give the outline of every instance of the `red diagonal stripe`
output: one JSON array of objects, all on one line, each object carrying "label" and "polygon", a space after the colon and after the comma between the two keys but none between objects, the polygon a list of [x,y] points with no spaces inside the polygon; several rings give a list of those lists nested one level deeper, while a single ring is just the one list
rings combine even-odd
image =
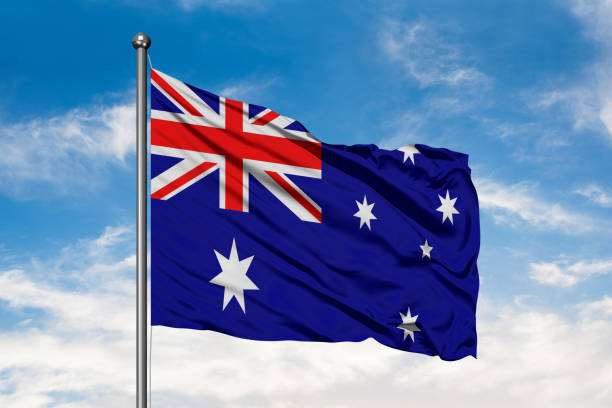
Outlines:
[{"label": "red diagonal stripe", "polygon": [[203,116],[184,98],[169,85],[155,70],[151,70],[151,79],[154,81],[189,113],[195,116]]},{"label": "red diagonal stripe", "polygon": [[261,117],[254,122],[253,121],[253,125],[264,125],[270,122],[280,116],[279,114],[273,111],[270,111],[265,115]]},{"label": "red diagonal stripe", "polygon": [[151,195],[151,198],[157,199],[161,199],[165,196],[183,185],[206,171],[215,165],[215,163],[208,162],[204,162],[191,170],[187,172],[173,181],[160,189]]},{"label": "red diagonal stripe", "polygon": [[267,174],[286,191],[301,205],[320,222],[322,222],[322,215],[320,211],[315,207],[301,194],[296,190],[282,177],[276,172],[266,171]]}]

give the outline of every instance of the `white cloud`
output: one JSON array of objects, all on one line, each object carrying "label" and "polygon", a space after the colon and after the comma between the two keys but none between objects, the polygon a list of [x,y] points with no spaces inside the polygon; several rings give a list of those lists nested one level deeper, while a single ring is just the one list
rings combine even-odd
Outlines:
[{"label": "white cloud", "polygon": [[612,207],[612,194],[607,192],[600,186],[595,184],[591,184],[583,188],[575,190],[575,193],[579,194],[598,204],[603,207]]},{"label": "white cloud", "polygon": [[599,117],[602,122],[605,126],[609,134],[612,136],[612,99],[608,98],[603,106],[603,107],[600,112]]},{"label": "white cloud", "polygon": [[[133,352],[134,322],[134,261],[132,239],[132,229],[123,226],[106,229],[102,235],[94,239],[84,239],[62,249],[54,258],[47,260],[32,260],[31,264],[0,272],[0,306],[7,313],[18,313],[27,318],[13,327],[0,331],[0,349],[11,351],[3,354],[0,364],[0,406],[46,407],[51,406],[126,406],[132,401],[134,356]],[[87,394],[86,402],[73,405],[63,403],[65,397],[62,393],[74,394],[71,398],[79,398],[80,393]]]},{"label": "white cloud", "polygon": [[443,136],[436,132],[432,133],[427,127],[432,123],[448,120],[452,117],[463,116],[461,117],[471,116],[470,112],[477,107],[476,99],[469,96],[469,92],[450,90],[450,92],[434,92],[427,94],[418,108],[408,110],[393,118],[382,123],[385,136],[377,143],[381,148],[392,150],[407,144],[418,143],[426,138],[429,146],[441,145],[452,149],[455,144],[458,151],[465,148],[465,144],[457,143],[457,139]]},{"label": "white cloud", "polygon": [[[84,331],[98,329],[109,330],[122,330],[126,328],[122,321],[131,319],[131,315],[125,314],[130,305],[126,301],[124,292],[120,290],[127,283],[110,278],[113,283],[118,284],[117,288],[101,287],[93,297],[91,291],[78,291],[57,288],[44,283],[39,283],[31,279],[21,270],[4,271],[0,276],[0,298],[8,303],[9,307],[18,308],[29,307],[43,310],[53,316],[53,322],[61,327],[61,331]],[[99,312],[102,308],[106,309],[103,315],[99,317]]]},{"label": "white cloud", "polygon": [[607,317],[612,317],[612,297],[605,295],[601,300],[597,301],[589,302],[579,305],[580,311],[581,316],[586,320],[599,320],[602,316]]},{"label": "white cloud", "polygon": [[597,41],[608,45],[612,44],[612,1],[608,0],[570,0],[569,3],[571,9],[574,14],[581,19],[584,25],[584,29],[586,34]]},{"label": "white cloud", "polygon": [[277,79],[273,78],[266,81],[259,80],[239,83],[235,81],[233,85],[223,88],[219,93],[220,96],[227,97],[248,102],[257,98],[268,88],[276,83]]},{"label": "white cloud", "polygon": [[[127,240],[133,236],[133,229],[123,226],[107,227],[102,235],[95,239],[83,239],[72,245],[61,249],[56,257],[47,261],[32,260],[30,265],[0,272],[0,299],[5,301],[10,308],[30,307],[43,310],[53,317],[51,321],[63,332],[74,332],[101,329],[107,331],[125,330],[124,320],[131,318],[125,314],[132,304],[125,296],[133,294],[132,276],[135,269],[135,257],[131,252],[133,242]],[[104,316],[98,316],[100,310],[104,310]],[[124,255],[119,257],[118,248]]]},{"label": "white cloud", "polygon": [[543,230],[560,231],[569,234],[583,233],[594,230],[597,225],[596,221],[586,216],[567,209],[558,203],[551,202],[538,198],[534,186],[527,183],[520,183],[508,185],[486,178],[478,178],[474,180],[478,194],[480,208],[491,212],[495,218],[496,222],[511,225],[518,225],[517,220],[521,221]]},{"label": "white cloud", "polygon": [[564,0],[563,3],[567,4],[572,13],[582,25],[584,36],[596,44],[598,54],[595,60],[584,66],[583,79],[567,85],[558,85],[556,89],[545,91],[536,96],[530,95],[529,98],[536,101],[530,104],[535,107],[558,110],[572,118],[575,129],[585,129],[603,131],[612,141],[612,80],[609,74],[609,68],[612,63],[612,3],[608,0]]},{"label": "white cloud", "polygon": [[[606,382],[612,379],[612,371],[608,369],[612,353],[603,350],[612,344],[612,340],[603,338],[612,332],[608,318],[600,318],[594,321],[584,321],[571,312],[566,315],[533,311],[521,311],[511,308],[501,308],[492,320],[480,324],[480,344],[481,352],[478,360],[466,360],[450,367],[443,367],[434,361],[426,361],[421,367],[406,367],[397,379],[397,384],[406,387],[437,390],[431,405],[442,406],[444,402],[460,396],[460,405],[513,407],[518,405],[531,407],[544,406],[606,406],[612,397]],[[601,370],[594,374],[593,370]]]},{"label": "white cloud", "polygon": [[126,236],[130,235],[133,230],[133,227],[123,226],[112,227],[107,226],[101,236],[92,241],[88,240],[84,240],[83,242],[89,249],[90,254],[98,254],[102,253],[110,247],[118,243],[124,242],[126,240]]},{"label": "white cloud", "polygon": [[413,24],[390,20],[383,22],[383,29],[380,40],[383,51],[394,61],[402,65],[408,74],[416,79],[422,88],[440,84],[452,86],[467,84],[482,83],[487,77],[477,69],[460,47],[439,37],[438,33],[428,24],[422,21]]},{"label": "white cloud", "polygon": [[81,186],[95,185],[99,183],[99,177],[95,177],[102,166],[110,161],[122,166],[128,153],[134,151],[135,127],[135,113],[134,106],[130,104],[118,104],[109,106],[93,106],[86,108],[77,108],[53,117],[30,119],[15,123],[0,123],[0,138],[4,151],[0,158],[0,173],[3,179],[0,189],[12,194],[27,195],[28,186],[23,185],[30,182],[40,182],[50,185],[58,190],[62,190],[74,184]]},{"label": "white cloud", "polygon": [[529,106],[535,109],[553,111],[561,111],[569,115],[573,123],[574,130],[596,130],[601,129],[600,115],[601,103],[597,92],[590,88],[596,84],[582,83],[566,89],[558,89],[535,93],[535,95],[528,93],[528,101]]},{"label": "white cloud", "polygon": [[[482,296],[479,302],[479,359],[468,358],[453,363],[387,348],[374,342],[333,344],[290,342],[257,342],[238,339],[216,333],[155,327],[153,333],[153,403],[158,406],[265,407],[405,407],[408,397],[411,405],[436,406],[513,407],[517,406],[606,407],[612,403],[609,385],[612,380],[612,303],[608,295],[600,300],[579,304],[569,312],[551,313],[520,307],[495,305]],[[28,270],[0,272],[0,306],[7,312],[18,310],[24,314],[32,314],[32,308],[42,310],[46,317],[33,316],[31,325],[6,328],[0,333],[0,350],[11,350],[0,359],[0,406],[55,407],[91,407],[130,406],[134,400],[134,264],[122,262],[131,256],[125,244],[134,237],[129,228],[110,228],[100,238],[81,240],[62,251],[56,259],[37,263]],[[108,280],[107,285],[85,284],[74,277],[73,269],[78,263],[90,274],[97,272],[94,281]],[[82,253],[76,264],[67,264],[67,253]],[[49,265],[60,265],[60,269],[44,269]]]},{"label": "white cloud", "polygon": [[202,7],[206,7],[216,9],[222,9],[243,7],[247,7],[251,8],[260,6],[260,1],[256,0],[176,0],[177,5],[186,11],[192,11],[198,8]]},{"label": "white cloud", "polygon": [[553,286],[565,287],[569,287],[593,275],[612,273],[612,260],[603,260],[577,261],[571,265],[566,259],[555,262],[546,262],[530,263],[530,277],[540,283]]},{"label": "white cloud", "polygon": [[578,282],[578,278],[575,276],[566,272],[557,263],[550,263],[543,262],[539,263],[530,263],[530,277],[540,283],[554,286],[567,287],[572,286]]}]

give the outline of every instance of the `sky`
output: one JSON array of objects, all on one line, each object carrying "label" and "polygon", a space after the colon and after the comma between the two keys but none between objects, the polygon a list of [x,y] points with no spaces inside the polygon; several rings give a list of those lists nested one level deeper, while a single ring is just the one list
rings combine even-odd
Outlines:
[{"label": "sky", "polygon": [[439,0],[386,2],[235,0],[114,1],[84,0],[57,2],[10,2],[2,6],[0,69],[0,178],[0,407],[101,407],[133,405],[135,392],[135,54],[130,41],[139,30],[150,34],[152,67],[209,91],[271,108],[303,123],[321,141],[342,144],[373,143],[390,150],[415,142],[467,153],[481,206],[481,249],[478,263],[481,283],[477,314],[479,340],[478,357],[452,362],[386,348],[373,341],[338,344],[246,341],[216,333],[155,327],[152,332],[152,406],[193,407],[310,407],[505,406],[612,407],[612,160],[612,0],[479,1],[452,2]]}]

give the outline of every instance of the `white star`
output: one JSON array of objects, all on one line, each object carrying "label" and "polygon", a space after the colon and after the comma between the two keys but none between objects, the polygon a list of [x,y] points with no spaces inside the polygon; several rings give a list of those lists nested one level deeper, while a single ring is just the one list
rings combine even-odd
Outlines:
[{"label": "white star", "polygon": [[398,150],[403,152],[404,153],[403,162],[405,163],[408,157],[409,158],[410,158],[413,164],[415,164],[414,157],[415,154],[420,154],[420,151],[416,148],[414,144],[410,144],[408,145],[407,145],[397,149]]},{"label": "white star", "polygon": [[232,298],[236,298],[245,314],[244,290],[257,290],[259,289],[246,275],[254,256],[239,261],[239,259],[236,247],[236,243],[234,238],[229,258],[226,258],[215,250],[215,254],[222,270],[223,271],[210,280],[210,283],[225,287],[223,303],[223,311]]},{"label": "white star", "polygon": [[450,199],[449,195],[449,191],[447,189],[446,197],[444,198],[438,194],[441,204],[441,206],[437,208],[437,211],[442,212],[443,216],[442,222],[443,224],[448,217],[453,225],[453,214],[459,214],[459,211],[454,208],[454,205],[457,199],[457,197]]},{"label": "white star", "polygon": [[360,218],[360,230],[365,223],[370,231],[371,229],[370,220],[377,220],[376,216],[373,215],[372,210],[375,203],[368,204],[366,196],[364,195],[363,203],[359,203],[358,201],[355,201],[357,205],[359,210],[353,216]]},{"label": "white star", "polygon": [[433,247],[429,246],[427,239],[424,244],[425,245],[421,245],[420,247],[422,251],[422,258],[424,258],[426,256],[431,259],[431,249],[432,251]]},{"label": "white star", "polygon": [[412,341],[414,342],[414,332],[422,331],[417,327],[416,322],[418,315],[412,317],[409,306],[406,315],[399,313],[402,319],[402,324],[396,327],[404,331],[404,336],[403,340],[405,341],[408,335],[410,335]]}]

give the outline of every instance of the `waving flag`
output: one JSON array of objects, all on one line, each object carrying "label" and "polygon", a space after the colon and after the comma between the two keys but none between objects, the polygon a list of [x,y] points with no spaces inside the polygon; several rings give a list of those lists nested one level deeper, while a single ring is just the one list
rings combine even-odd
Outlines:
[{"label": "waving flag", "polygon": [[253,340],[358,341],[370,338],[391,347],[453,360],[476,354],[475,310],[479,283],[476,263],[480,240],[477,196],[470,179],[467,155],[420,145],[408,145],[395,150],[382,150],[373,145],[340,146],[322,143],[312,136],[301,123],[261,106],[224,98],[187,84],[158,71],[151,71],[151,319],[153,325],[211,330]]}]

